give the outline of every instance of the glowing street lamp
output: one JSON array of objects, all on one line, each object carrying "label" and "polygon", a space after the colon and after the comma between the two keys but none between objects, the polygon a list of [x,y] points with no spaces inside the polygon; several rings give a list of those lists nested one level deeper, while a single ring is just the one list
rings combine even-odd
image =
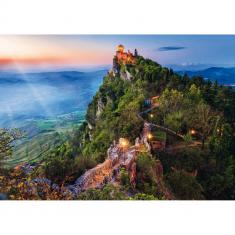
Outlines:
[{"label": "glowing street lamp", "polygon": [[149,134],[148,132],[147,137],[150,141],[151,140],[153,136],[150,132]]},{"label": "glowing street lamp", "polygon": [[189,132],[193,135],[197,134],[195,133],[197,132],[193,129]]},{"label": "glowing street lamp", "polygon": [[128,147],[129,143],[127,139],[123,138],[120,138],[119,141],[120,146],[123,148],[124,148]]}]

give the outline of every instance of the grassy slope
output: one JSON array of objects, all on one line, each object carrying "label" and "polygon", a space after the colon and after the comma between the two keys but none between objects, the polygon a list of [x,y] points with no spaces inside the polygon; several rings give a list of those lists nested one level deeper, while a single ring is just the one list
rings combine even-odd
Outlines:
[{"label": "grassy slope", "polygon": [[47,155],[49,151],[58,146],[62,144],[64,140],[63,136],[62,138],[63,133],[70,131],[74,125],[79,125],[83,122],[84,118],[84,112],[79,111],[68,114],[61,115],[54,119],[38,120],[36,122],[35,128],[39,128],[39,133],[31,138],[27,138],[16,146],[13,153],[13,156],[9,158],[4,161],[5,167],[10,168],[14,167],[25,162],[30,163],[38,162],[44,159]]},{"label": "grassy slope", "polygon": [[5,161],[5,166],[10,168],[26,162],[29,163],[37,162],[43,159],[46,155],[52,148],[57,146],[61,144],[63,142],[62,141],[59,134],[55,132],[51,133],[44,133],[40,134],[25,142],[16,147],[14,151],[13,156],[9,158]]}]

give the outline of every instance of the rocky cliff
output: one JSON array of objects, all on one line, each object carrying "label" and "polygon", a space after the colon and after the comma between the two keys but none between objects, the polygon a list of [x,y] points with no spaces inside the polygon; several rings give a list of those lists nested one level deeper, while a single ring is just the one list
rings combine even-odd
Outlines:
[{"label": "rocky cliff", "polygon": [[[125,169],[128,175],[129,182],[133,190],[138,190],[138,180],[144,184],[146,176],[142,172],[140,176],[138,161],[138,154],[147,154],[151,157],[151,148],[147,140],[147,136],[146,126],[143,119],[138,115],[143,109],[144,99],[148,98],[151,93],[151,89],[142,74],[142,65],[147,62],[141,57],[137,57],[135,65],[120,65],[120,71],[111,70],[105,77],[102,85],[90,104],[87,111],[86,120],[87,124],[84,127],[83,132],[84,139],[81,152],[85,155],[91,155],[101,162],[94,168],[89,170],[83,175],[71,186],[71,190],[76,194],[92,188],[102,188],[106,183],[121,184],[121,169]],[[160,161],[152,160],[153,164],[150,169],[153,179],[152,184],[156,185],[158,194],[165,198],[172,199],[172,195],[165,185],[163,177],[163,168]],[[125,138],[128,142],[128,148],[124,150],[120,143],[120,138]],[[147,61],[152,66],[159,67],[157,63]]]}]

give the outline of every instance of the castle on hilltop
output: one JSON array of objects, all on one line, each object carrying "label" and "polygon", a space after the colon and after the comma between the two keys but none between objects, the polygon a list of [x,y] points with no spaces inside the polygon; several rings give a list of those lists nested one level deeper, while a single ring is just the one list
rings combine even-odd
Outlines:
[{"label": "castle on hilltop", "polygon": [[114,55],[113,64],[113,69],[114,73],[119,73],[120,69],[120,67],[123,63],[123,65],[132,65],[136,63],[136,58],[138,55],[136,48],[134,54],[130,52],[130,50],[129,49],[126,53],[125,51],[125,47],[121,44],[117,46],[117,49],[115,57]]},{"label": "castle on hilltop", "polygon": [[[129,49],[128,52],[125,52],[125,50],[124,46],[120,44],[121,45],[118,45],[116,53],[116,58],[118,63],[129,64],[134,64],[135,62],[135,57],[130,51]],[[135,50],[135,51],[137,55],[137,50]]]}]

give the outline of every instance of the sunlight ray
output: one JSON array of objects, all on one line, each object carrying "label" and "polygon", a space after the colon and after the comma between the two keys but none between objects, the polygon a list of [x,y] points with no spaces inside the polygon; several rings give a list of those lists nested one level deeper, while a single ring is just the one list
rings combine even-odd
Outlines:
[{"label": "sunlight ray", "polygon": [[13,112],[10,106],[8,105],[9,106],[5,106],[5,108],[7,115],[8,116],[10,125],[8,126],[11,128],[16,127],[16,124],[13,117]]},{"label": "sunlight ray", "polygon": [[14,66],[21,75],[21,77],[26,83],[29,89],[32,93],[34,97],[35,97],[37,102],[39,103],[43,110],[47,117],[48,116],[53,116],[53,114],[44,103],[42,95],[40,93],[30,81],[30,79],[27,75],[24,70],[16,60],[12,57],[12,61],[14,64]]}]

